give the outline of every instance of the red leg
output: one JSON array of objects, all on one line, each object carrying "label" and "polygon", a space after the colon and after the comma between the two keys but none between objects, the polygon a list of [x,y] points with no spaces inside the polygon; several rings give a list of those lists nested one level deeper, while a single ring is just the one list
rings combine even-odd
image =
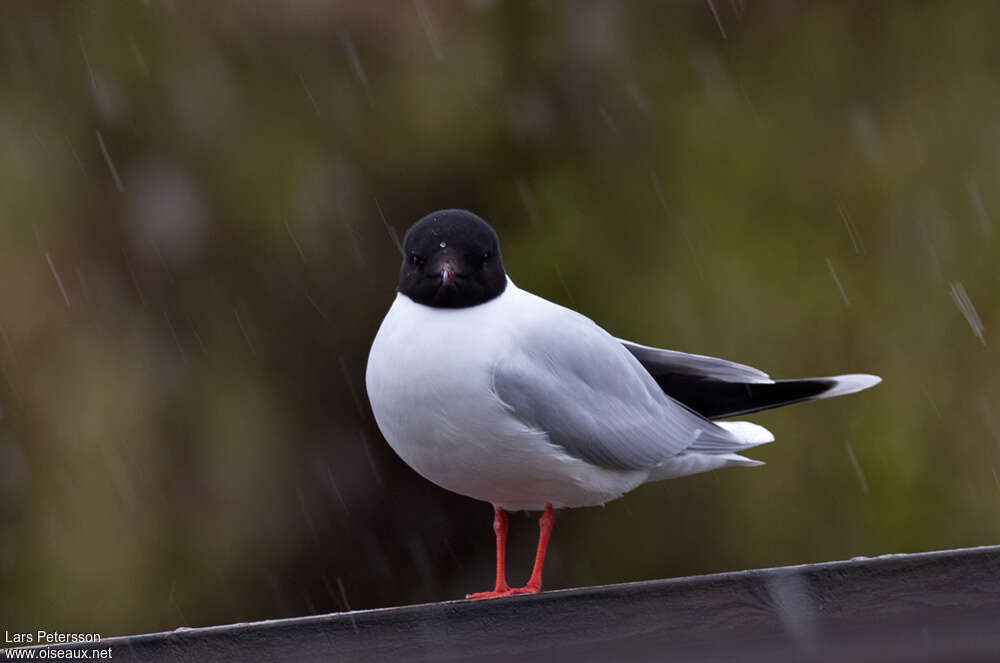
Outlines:
[{"label": "red leg", "polygon": [[510,590],[513,594],[532,593],[540,593],[542,586],[542,571],[549,541],[554,522],[554,513],[551,504],[547,504],[539,522],[540,533],[533,571],[528,583],[523,587]]},{"label": "red leg", "polygon": [[493,528],[496,535],[496,574],[495,589],[491,591],[467,594],[466,599],[480,599],[501,597],[511,595],[511,589],[506,582],[505,565],[506,541],[508,523],[506,514],[502,508],[494,505],[494,517]]}]

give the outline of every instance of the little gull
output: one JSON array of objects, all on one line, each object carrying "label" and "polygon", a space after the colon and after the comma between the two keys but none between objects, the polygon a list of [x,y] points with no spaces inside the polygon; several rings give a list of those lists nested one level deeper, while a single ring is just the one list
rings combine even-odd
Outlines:
[{"label": "little gull", "polygon": [[[799,402],[853,393],[880,383],[878,376],[861,374],[777,381],[755,368],[717,358],[649,347],[616,338],[585,316],[518,288],[504,271],[497,233],[483,219],[465,210],[442,210],[425,216],[407,231],[397,294],[373,341],[367,366],[366,385],[376,422],[394,451],[419,474],[442,488],[493,504],[496,542],[496,578],[494,590],[472,594],[467,598],[489,598],[541,591],[544,559],[554,518],[553,509],[605,504],[646,482],[695,474],[724,467],[762,465],[740,453],[775,439],[767,429],[753,423],[714,420]],[[525,587],[513,588],[507,584],[505,569],[507,511],[543,510],[533,572]]]}]

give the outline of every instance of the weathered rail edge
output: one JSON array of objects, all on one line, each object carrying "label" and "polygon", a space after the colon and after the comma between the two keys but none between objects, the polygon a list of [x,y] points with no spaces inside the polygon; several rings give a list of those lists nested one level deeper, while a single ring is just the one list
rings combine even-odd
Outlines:
[{"label": "weathered rail edge", "polygon": [[[104,639],[100,646],[112,646],[114,661],[377,661],[554,660],[588,660],[755,661],[797,660],[818,661],[1000,661],[1000,545],[975,548],[863,558],[832,562],[564,590],[481,602],[455,601],[200,628]],[[49,648],[88,648],[93,645],[57,645]]]}]

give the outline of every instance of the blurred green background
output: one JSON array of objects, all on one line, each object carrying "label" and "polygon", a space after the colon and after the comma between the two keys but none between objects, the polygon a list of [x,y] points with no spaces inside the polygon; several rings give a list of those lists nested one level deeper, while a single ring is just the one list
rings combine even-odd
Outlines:
[{"label": "blurred green background", "polygon": [[[994,331],[1000,323],[996,270],[1000,256],[1000,7],[993,3],[743,2],[499,2],[325,3],[316,1],[191,3],[152,1],[3,3],[0,18],[0,622],[6,630],[96,631],[108,635],[454,598],[492,584],[491,507],[443,491],[420,478],[392,454],[374,425],[362,385],[368,347],[393,296],[399,257],[393,239],[429,210],[455,206],[475,210],[498,228],[509,273],[520,286],[585,313],[617,335],[644,343],[741,360],[783,378],[872,371],[886,380],[872,392],[755,415],[778,441],[753,453],[766,467],[725,471],[645,486],[606,507],[559,513],[545,577],[553,588],[1000,542],[1000,380]],[[535,519],[513,518],[510,581],[526,579],[535,542]]]}]

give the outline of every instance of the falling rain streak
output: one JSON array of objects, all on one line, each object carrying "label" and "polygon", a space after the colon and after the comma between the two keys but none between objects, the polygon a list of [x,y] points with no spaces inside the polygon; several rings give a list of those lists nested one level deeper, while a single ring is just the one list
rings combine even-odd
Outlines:
[{"label": "falling rain streak", "polygon": [[238,310],[234,306],[233,311],[236,320],[244,338],[252,355],[257,355],[256,350],[243,323]]},{"label": "falling rain streak", "polygon": [[96,131],[96,135],[103,155],[107,164],[115,184],[116,188],[119,192],[124,192],[124,187],[120,178],[118,172],[106,146],[102,135],[100,131]]},{"label": "falling rain streak", "polygon": [[68,146],[74,159],[79,167],[82,174],[86,176],[88,173],[86,168],[74,146],[71,139],[68,135],[65,137]]},{"label": "falling rain streak", "polygon": [[847,294],[839,278],[829,257],[826,257],[826,263],[829,271],[836,285],[846,306],[850,304]]},{"label": "falling rain streak", "polygon": [[848,455],[852,466],[860,484],[862,490],[866,495],[869,491],[868,484],[856,456],[852,446],[849,441],[845,443]]},{"label": "falling rain streak", "polygon": [[378,199],[373,199],[379,216],[383,225],[401,257],[405,252],[398,233],[395,228],[390,225],[386,218]]},{"label": "falling rain streak", "polygon": [[366,410],[363,406],[348,369],[344,357],[338,357],[339,366],[343,377],[359,415],[362,419],[366,419]]},{"label": "falling rain streak", "polygon": [[441,47],[438,31],[435,21],[425,1],[426,0],[414,0],[414,5],[421,25],[423,29],[435,59],[439,62],[443,60],[443,53]]},{"label": "falling rain streak", "polygon": [[303,264],[307,264],[307,261],[301,246],[291,229],[286,219],[282,217],[282,222],[290,239],[294,246]]},{"label": "falling rain streak", "polygon": [[97,84],[96,77],[90,62],[84,43],[82,35],[78,33],[78,41],[85,64],[89,73],[92,88],[97,89]]},{"label": "falling rain streak", "polygon": [[988,430],[999,447],[1000,445],[1000,423],[991,405],[985,397],[981,397],[979,403],[979,408],[985,424]]},{"label": "falling rain streak", "polygon": [[722,36],[723,40],[727,40],[727,36],[720,17],[712,0],[706,0],[709,8],[714,18],[716,24]]},{"label": "falling rain streak", "polygon": [[135,60],[145,78],[150,78],[150,71],[146,60],[132,36],[128,37],[128,44]]},{"label": "falling rain streak", "polygon": [[310,102],[317,117],[319,117],[321,114],[319,106],[315,98],[307,85],[305,80],[301,73],[299,73],[298,78],[302,87]]},{"label": "falling rain streak", "polygon": [[841,200],[836,200],[836,206],[839,214],[844,224],[853,245],[856,254],[864,254],[864,243],[845,206]]},{"label": "falling rain streak", "polygon": [[50,270],[57,284],[63,299],[67,307],[70,307],[70,301],[68,295],[58,272],[53,262],[50,254],[47,252],[44,254]]},{"label": "falling rain streak", "polygon": [[984,345],[986,345],[984,334],[984,326],[965,289],[964,285],[960,282],[952,282],[949,286],[952,299],[968,323],[973,333],[980,341]]},{"label": "falling rain streak", "polygon": [[374,103],[372,91],[365,71],[356,47],[353,40],[345,30],[340,30],[339,35],[340,41],[357,80],[361,83],[369,105],[373,105]]},{"label": "falling rain streak", "polygon": [[691,254],[699,273],[700,280],[705,281],[705,273],[700,260],[693,243],[688,234],[684,224],[674,218],[667,203],[661,183],[658,176],[653,170],[649,172],[650,181],[659,202],[668,220],[675,225],[683,238]]},{"label": "falling rain streak", "polygon": [[179,337],[167,311],[164,311],[164,316],[174,342],[182,360],[182,362],[187,363],[187,356]]},{"label": "falling rain streak", "polygon": [[993,227],[992,220],[984,204],[978,185],[974,180],[970,180],[967,184],[967,190],[978,218],[981,230],[986,238],[989,239],[993,236]]},{"label": "falling rain streak", "polygon": [[540,217],[537,205],[530,189],[526,181],[522,178],[518,177],[515,182],[516,188],[519,196],[531,222],[535,226],[540,225]]},{"label": "falling rain streak", "polygon": [[306,499],[301,487],[297,487],[296,492],[298,501],[305,520],[312,535],[315,544],[320,545],[321,540],[314,521],[307,504]]},{"label": "falling rain streak", "polygon": [[353,629],[356,635],[358,633],[358,629],[354,615],[349,603],[348,600],[344,585],[341,578],[337,577],[336,581],[339,589],[340,595],[346,610],[349,613]]}]

